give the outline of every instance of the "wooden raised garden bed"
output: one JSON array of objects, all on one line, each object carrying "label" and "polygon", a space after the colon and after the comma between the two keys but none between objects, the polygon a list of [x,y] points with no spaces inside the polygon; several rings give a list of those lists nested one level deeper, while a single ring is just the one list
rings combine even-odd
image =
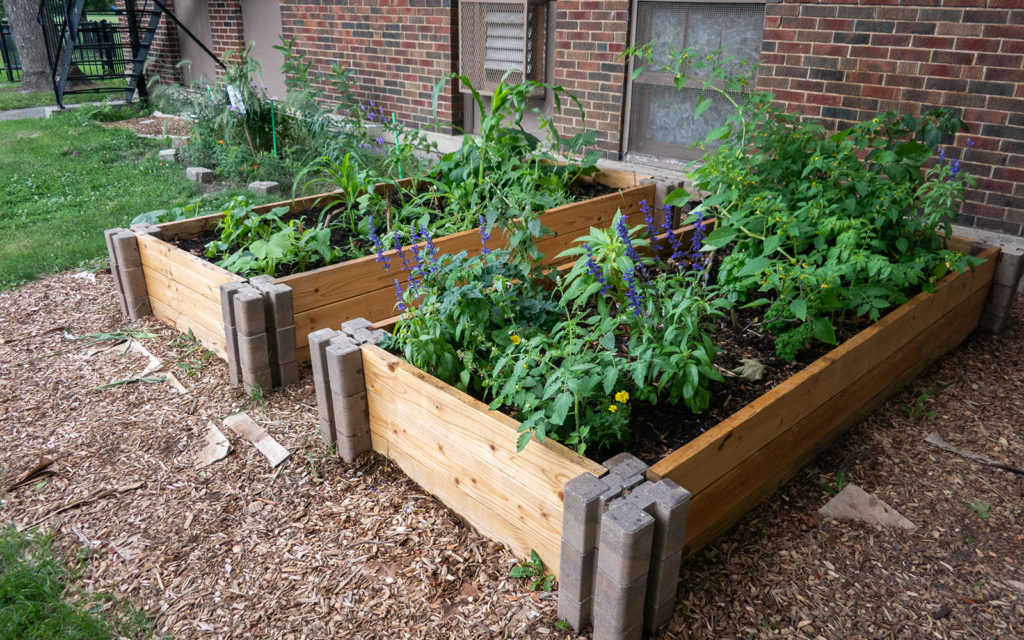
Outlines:
[{"label": "wooden raised garden bed", "polygon": [[[998,249],[988,247],[977,254],[986,261],[975,270],[947,275],[933,292],[918,295],[687,444],[661,459],[646,471],[646,480],[671,479],[692,494],[683,553],[690,555],[738,520],[745,512],[775,491],[834,439],[921,371],[926,365],[956,346],[978,325],[993,277]],[[418,484],[441,499],[484,534],[508,545],[521,557],[536,549],[552,573],[559,574],[563,536],[563,498],[566,482],[583,473],[604,476],[605,468],[554,442],[530,442],[521,454],[515,452],[517,422],[370,343],[361,345],[372,448],[397,463]],[[965,252],[972,250],[969,241],[954,239],[951,246]]]},{"label": "wooden raised garden bed", "polygon": [[[149,304],[154,315],[184,333],[190,331],[208,348],[229,361],[232,348],[226,327],[235,323],[223,313],[221,285],[246,282],[243,278],[174,246],[169,240],[200,236],[217,223],[221,216],[216,214],[167,224],[138,233],[138,246]],[[344,321],[359,317],[379,322],[394,315],[395,296],[392,279],[371,256],[280,278],[267,279],[269,283],[290,287],[296,356],[299,361],[309,361],[308,334],[318,329],[337,326]],[[541,223],[555,233],[537,243],[549,261],[592,226],[607,226],[618,209],[629,216],[633,225],[641,223],[640,201],[654,202],[655,186],[646,176],[615,170],[603,170],[591,177],[594,181],[619,191],[602,196],[552,209],[541,214]],[[434,240],[441,253],[478,252],[481,248],[480,237],[476,229]],[[264,212],[278,206],[288,206],[293,213],[313,206],[322,195],[263,205],[255,209]],[[392,260],[392,274],[400,283],[408,280],[408,273],[400,271],[399,260]],[[488,244],[496,249],[504,240],[498,232]]]}]

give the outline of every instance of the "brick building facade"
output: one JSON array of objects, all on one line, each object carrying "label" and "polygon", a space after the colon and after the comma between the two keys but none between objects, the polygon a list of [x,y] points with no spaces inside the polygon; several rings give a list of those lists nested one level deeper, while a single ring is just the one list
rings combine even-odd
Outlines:
[{"label": "brick building facade", "polygon": [[[939,105],[954,108],[970,127],[946,152],[958,158],[979,181],[960,217],[963,224],[1024,236],[1024,0],[784,0],[765,4],[757,87],[773,91],[781,103],[837,130],[887,109],[916,114]],[[315,62],[314,71],[324,73],[335,63],[354,71],[359,98],[375,101],[406,123],[421,126],[432,123],[431,94],[436,79],[458,70],[458,0],[281,0],[282,34],[297,39],[298,49]],[[551,3],[554,40],[549,46],[554,58],[552,82],[579,98],[586,112],[587,126],[599,132],[598,147],[609,157],[620,158],[627,121],[625,93],[629,72],[620,56],[629,44],[633,4],[630,0],[559,0]],[[209,1],[213,50],[221,54],[243,43],[239,0]],[[463,120],[463,99],[449,80],[439,102],[439,121],[460,126]],[[556,116],[556,123],[570,134],[580,122],[572,113]],[[975,143],[968,152],[967,138]]]}]

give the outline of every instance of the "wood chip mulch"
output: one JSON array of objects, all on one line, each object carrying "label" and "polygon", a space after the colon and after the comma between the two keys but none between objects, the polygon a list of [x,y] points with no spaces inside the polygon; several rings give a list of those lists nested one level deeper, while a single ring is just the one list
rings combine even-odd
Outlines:
[{"label": "wood chip mulch", "polygon": [[138,135],[153,137],[174,136],[188,136],[194,123],[184,118],[159,114],[154,114],[149,116],[99,124],[108,128],[125,128],[129,129]]},{"label": "wood chip mulch", "polygon": [[[556,627],[556,600],[552,594],[535,594],[506,574],[516,560],[506,548],[484,539],[382,457],[369,453],[350,466],[329,455],[317,435],[311,378],[257,402],[226,386],[225,364],[189,347],[155,319],[132,326],[158,335],[140,342],[185,385],[184,395],[166,383],[138,382],[89,391],[93,387],[138,376],[148,360],[119,346],[68,338],[124,329],[109,274],[64,274],[0,293],[0,487],[7,488],[45,454],[57,459],[44,475],[0,494],[0,524],[52,531],[68,559],[87,555],[80,586],[133,601],[151,615],[157,635],[178,638],[576,638]],[[876,411],[735,528],[684,565],[675,617],[657,638],[1024,638],[1024,478],[930,447],[923,438],[936,430],[952,444],[1024,468],[1024,304],[1017,302],[1014,327],[1001,336],[975,335]],[[880,530],[867,525],[819,520],[816,511],[830,496],[819,486],[841,472],[919,525],[915,532]],[[197,472],[192,457],[203,445],[208,423],[244,409],[293,455],[275,470],[250,443],[224,429],[234,449],[225,459]],[[914,401],[926,390],[931,393],[917,412]]]}]

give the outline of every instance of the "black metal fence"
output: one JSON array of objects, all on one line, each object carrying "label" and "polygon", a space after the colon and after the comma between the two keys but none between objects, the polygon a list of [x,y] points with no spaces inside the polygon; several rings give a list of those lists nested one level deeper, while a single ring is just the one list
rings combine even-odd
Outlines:
[{"label": "black metal fence", "polygon": [[19,58],[16,50],[8,21],[2,20],[0,23],[0,63],[2,66],[3,73],[8,82],[14,82],[20,80],[21,74],[21,67]]}]

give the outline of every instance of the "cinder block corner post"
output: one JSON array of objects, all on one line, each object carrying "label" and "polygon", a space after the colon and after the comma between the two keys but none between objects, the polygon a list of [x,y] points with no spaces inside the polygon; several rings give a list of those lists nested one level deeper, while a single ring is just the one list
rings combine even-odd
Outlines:
[{"label": "cinder block corner post", "polygon": [[112,272],[116,267],[117,275],[114,280],[120,284],[120,293],[123,298],[124,309],[129,318],[136,320],[152,313],[136,234],[129,230],[117,229],[111,230],[107,236],[108,248],[112,249],[113,258],[111,262]]},{"label": "cinder block corner post", "polygon": [[371,324],[363,318],[344,322],[341,331],[325,329],[309,334],[310,350],[318,408],[318,421],[324,441],[337,446],[338,453],[347,462],[352,462],[362,453],[372,448],[361,344],[376,344],[389,334],[381,330],[371,331]]},{"label": "cinder block corner post", "polygon": [[990,291],[979,325],[982,330],[994,334],[1000,334],[1010,321],[1013,301],[1018,290],[1024,269],[1024,254],[1019,250],[1008,250],[1004,247],[999,256]]},{"label": "cinder block corner post", "polygon": [[237,289],[231,299],[232,303],[238,343],[239,367],[243,387],[247,393],[256,388],[264,390],[272,388],[272,381],[263,294],[252,285],[243,285]]}]

